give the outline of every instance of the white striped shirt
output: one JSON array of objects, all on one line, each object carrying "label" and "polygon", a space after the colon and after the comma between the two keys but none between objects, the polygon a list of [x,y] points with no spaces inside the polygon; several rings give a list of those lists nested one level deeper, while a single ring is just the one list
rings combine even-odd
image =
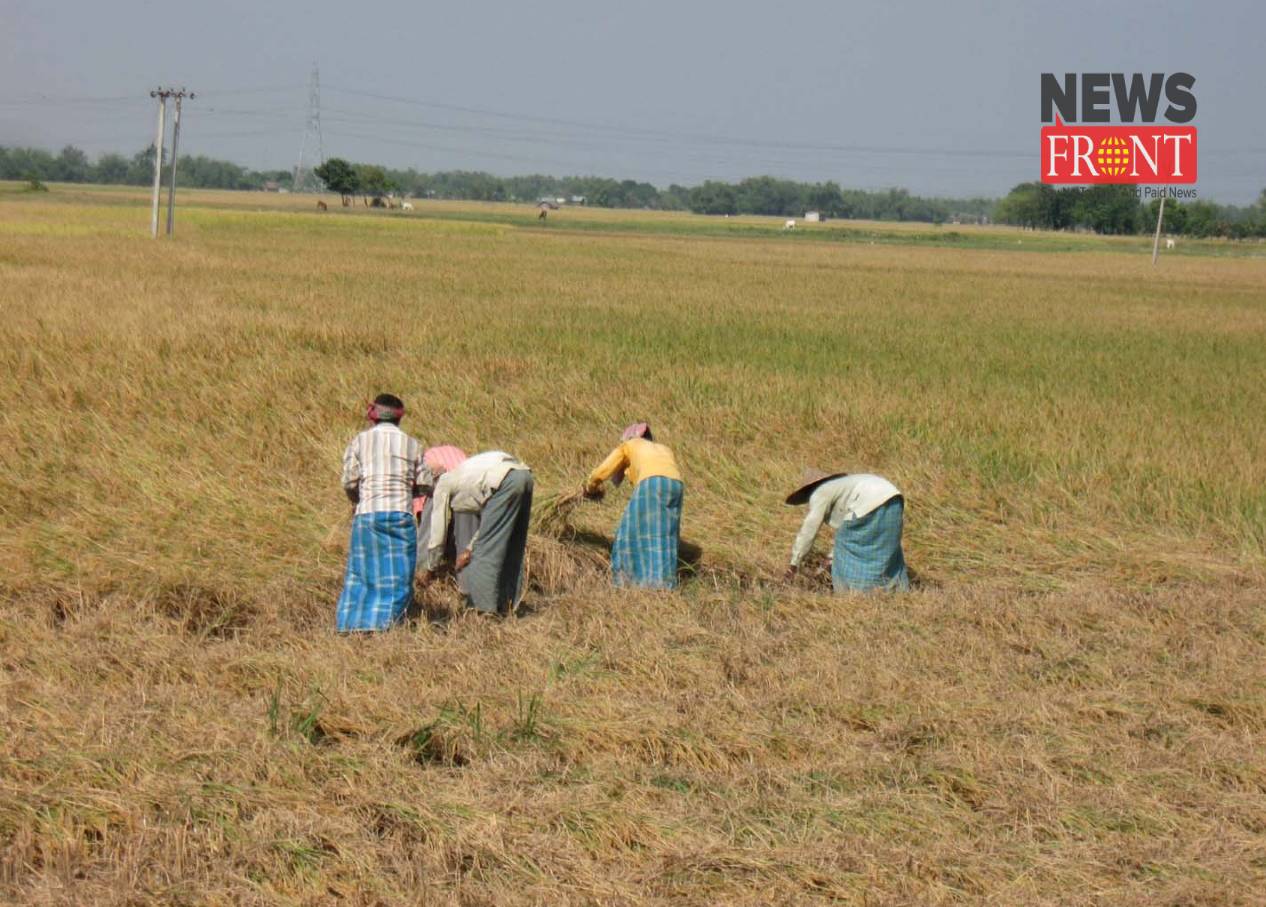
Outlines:
[{"label": "white striped shirt", "polygon": [[433,485],[433,475],[423,460],[423,446],[390,422],[380,422],[371,428],[361,432],[348,445],[343,458],[342,483],[349,496],[356,496],[356,514],[398,511],[412,513],[412,499],[418,493],[429,493]]}]

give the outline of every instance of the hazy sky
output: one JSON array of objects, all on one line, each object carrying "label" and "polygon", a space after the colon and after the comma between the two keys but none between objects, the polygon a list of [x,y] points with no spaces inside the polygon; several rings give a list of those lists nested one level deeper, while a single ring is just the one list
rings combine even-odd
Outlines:
[{"label": "hazy sky", "polygon": [[186,105],[180,151],[226,157],[254,168],[293,168],[303,137],[310,71],[319,63],[325,154],[420,169],[483,169],[498,173],[594,174],[669,184],[764,174],[868,188],[898,185],[931,195],[999,194],[1038,174],[1039,76],[1042,71],[1191,72],[1196,78],[1202,197],[1237,203],[1252,201],[1266,184],[1266,1],[1203,2],[895,2],[691,0],[555,0],[433,3],[422,0],[221,0],[193,3],[176,0],[0,0],[0,143],[134,153],[152,141],[154,109],[147,92],[158,83],[184,85],[200,94]]}]

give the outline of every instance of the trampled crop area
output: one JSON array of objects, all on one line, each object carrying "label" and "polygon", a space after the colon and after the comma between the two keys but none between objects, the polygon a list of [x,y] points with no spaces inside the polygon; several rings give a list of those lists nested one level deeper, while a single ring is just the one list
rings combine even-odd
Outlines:
[{"label": "trampled crop area", "polygon": [[[529,207],[419,202],[414,213],[312,208],[311,198],[213,192],[183,196],[175,241],[151,242],[143,193],[55,186],[46,196],[0,185],[0,684],[0,891],[22,903],[804,903],[1252,903],[1266,878],[1266,418],[1266,246],[1184,242],[1153,269],[1147,241],[983,228],[831,223],[783,231],[779,220],[563,209],[541,226]],[[573,489],[631,420],[645,418],[677,453],[687,481],[683,536],[689,578],[677,594],[610,591],[604,553],[627,492],[582,506],[569,533],[533,537],[526,614],[500,623],[453,615],[448,592],[429,594],[430,618],[376,639],[338,639],[332,629],[348,528],[338,462],[370,396],[385,389],[406,399],[405,428],[427,443],[510,450],[532,464],[540,497]],[[806,465],[882,472],[906,492],[906,550],[917,588],[898,596],[839,598],[778,582],[801,512],[780,503]]]}]

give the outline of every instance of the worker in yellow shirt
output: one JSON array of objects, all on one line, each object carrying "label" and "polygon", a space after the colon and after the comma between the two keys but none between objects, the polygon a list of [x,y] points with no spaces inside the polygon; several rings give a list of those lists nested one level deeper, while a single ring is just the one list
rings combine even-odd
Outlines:
[{"label": "worker in yellow shirt", "polygon": [[614,585],[662,589],[675,589],[677,581],[678,550],[684,486],[671,448],[654,441],[649,424],[641,422],[628,426],[623,432],[620,445],[591,473],[585,485],[585,495],[594,499],[602,496],[602,483],[609,479],[618,487],[626,475],[634,485],[634,491],[618,527],[612,549],[612,579]]}]

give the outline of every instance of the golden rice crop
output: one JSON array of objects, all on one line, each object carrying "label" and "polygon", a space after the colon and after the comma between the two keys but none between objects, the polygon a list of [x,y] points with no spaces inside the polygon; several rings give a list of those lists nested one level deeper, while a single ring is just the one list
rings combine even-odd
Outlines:
[{"label": "golden rice crop", "polygon": [[[1153,270],[1144,240],[833,222],[783,237],[772,220],[564,209],[543,228],[517,207],[418,202],[418,212],[313,211],[311,199],[210,192],[184,196],[175,241],[150,242],[143,192],[57,187],[38,197],[0,186],[0,743],[0,893],[18,903],[1060,903],[1253,903],[1266,874],[1264,548],[1266,540],[1266,259],[1259,244],[1187,243]],[[363,399],[388,389],[409,405],[404,427],[427,443],[516,452],[536,473],[537,505],[524,612],[504,623],[462,615],[448,585],[427,589],[417,623],[374,639],[338,639],[331,626],[346,548],[347,504],[337,484],[341,448],[360,426]],[[909,595],[840,599],[777,583],[802,512],[780,504],[804,465],[883,472],[907,494],[906,554],[920,581]],[[579,506],[574,490],[636,418],[676,450],[687,480],[682,548],[690,578],[677,594],[610,591],[605,553],[628,490]]]}]

